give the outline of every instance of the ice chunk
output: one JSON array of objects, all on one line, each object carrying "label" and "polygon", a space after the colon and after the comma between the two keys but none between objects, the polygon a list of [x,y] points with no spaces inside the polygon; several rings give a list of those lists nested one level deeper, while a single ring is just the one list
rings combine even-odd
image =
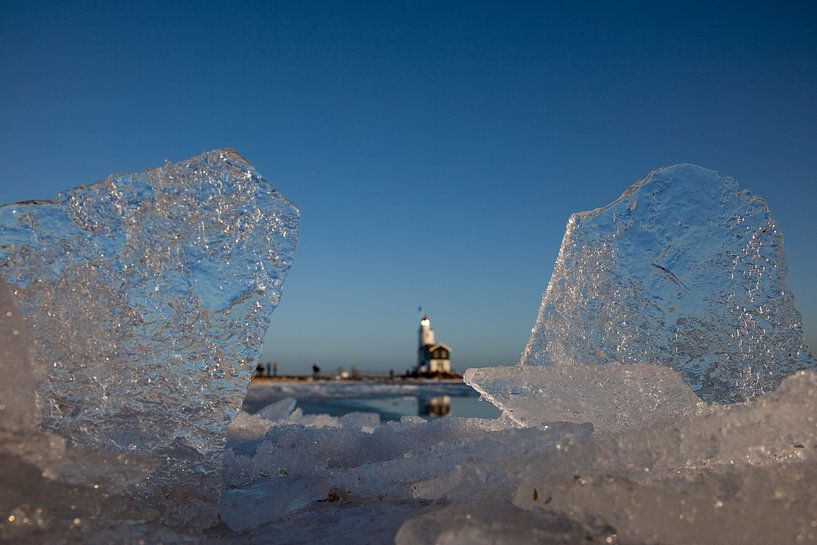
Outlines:
[{"label": "ice chunk", "polygon": [[380,422],[380,417],[378,413],[366,412],[351,412],[340,417],[340,422],[342,426],[362,431],[369,433],[373,432]]},{"label": "ice chunk", "polygon": [[[296,409],[289,421],[273,424],[252,450],[233,445],[223,506],[230,500],[237,507],[232,514],[221,511],[232,527],[247,524],[236,538],[243,543],[298,542],[331,543],[356,520],[367,543],[391,543],[397,526],[406,521],[396,538],[398,543],[568,543],[593,541],[603,543],[776,543],[797,535],[808,536],[814,511],[817,416],[817,373],[799,372],[783,380],[778,389],[746,403],[705,405],[686,392],[695,409],[679,412],[671,422],[659,416],[654,423],[610,433],[593,433],[590,424],[551,423],[541,427],[506,427],[498,420],[447,418],[429,422],[415,418],[379,424],[371,433],[338,423],[320,428],[297,423]],[[649,380],[675,376],[666,366],[639,375],[642,366],[625,366],[621,376],[630,376],[635,390],[650,391]],[[608,378],[614,366],[586,366],[581,369],[601,373],[590,385],[621,390],[621,385]],[[676,379],[656,388],[663,394],[679,383]],[[244,503],[248,520],[238,507],[238,497],[253,498]]]},{"label": "ice chunk", "polygon": [[112,176],[103,181],[62,192],[53,200],[18,203],[0,207],[0,272],[12,288],[15,300],[30,326],[36,345],[36,358],[47,365],[48,375],[41,388],[44,426],[69,438],[75,444],[154,455],[171,455],[188,448],[210,458],[221,450],[227,425],[238,412],[293,253],[297,235],[298,211],[235,152],[224,149],[141,173]]},{"label": "ice chunk", "polygon": [[466,370],[464,380],[500,409],[513,421],[524,426],[547,426],[555,422],[591,422],[597,432],[613,432],[671,422],[695,409],[701,401],[674,370],[666,367],[644,364],[625,365],[609,364],[605,366],[563,365],[481,368]]},{"label": "ice chunk", "polygon": [[[671,423],[657,421],[654,426],[612,434],[570,434],[544,441],[537,448],[532,440],[548,431],[528,428],[502,438],[503,457],[493,458],[486,454],[492,450],[486,437],[471,439],[484,447],[477,458],[472,451],[446,453],[455,465],[449,473],[414,485],[418,497],[445,501],[449,506],[406,522],[397,537],[397,543],[427,543],[502,542],[515,536],[523,542],[568,543],[590,541],[605,543],[781,543],[813,540],[817,465],[817,400],[813,394],[817,385],[817,373],[799,372],[785,379],[777,390],[746,403],[706,406]],[[502,505],[509,489],[516,508],[533,511],[529,515]],[[558,535],[558,528],[584,531],[582,536]],[[552,527],[539,517],[555,517],[563,525]],[[438,463],[432,457],[422,456],[423,462]]]},{"label": "ice chunk", "polygon": [[260,417],[270,421],[277,421],[285,419],[295,410],[296,400],[292,398],[286,398],[265,407],[256,413]]},{"label": "ice chunk", "polygon": [[[316,482],[325,478],[338,493],[358,505],[368,502],[422,501],[441,498],[467,488],[467,494],[496,484],[496,478],[506,482],[504,463],[509,456],[508,445],[512,444],[531,455],[552,449],[554,444],[572,435],[588,438],[591,432],[590,425],[554,424],[548,430],[505,428],[495,420],[449,418],[432,421],[421,419],[417,422],[387,422],[368,430],[370,423],[360,415],[348,424],[336,427],[317,428],[300,425],[277,426],[252,448],[247,443],[233,443],[227,462],[228,471],[226,481],[233,489],[243,489],[265,481],[274,476],[299,482]],[[482,470],[476,477],[469,473],[466,480],[460,480],[458,468],[475,466],[479,463]]]},{"label": "ice chunk", "polygon": [[[216,503],[221,492],[220,463],[227,425],[237,415],[292,257],[297,236],[298,211],[233,150],[217,150],[195,158],[137,174],[112,176],[98,183],[66,191],[49,201],[32,201],[0,207],[0,275],[6,281],[34,341],[34,359],[44,364],[48,374],[35,385],[42,404],[42,426],[46,433],[32,436],[51,443],[55,432],[70,444],[65,460],[46,460],[51,449],[42,449],[43,463],[27,458],[21,463],[35,462],[60,484],[81,481],[81,486],[106,493],[125,486],[124,498],[176,528],[201,528],[216,523]],[[139,468],[132,479],[120,465]],[[152,470],[147,483],[137,482]]]},{"label": "ice chunk", "polygon": [[221,499],[219,512],[221,518],[232,530],[237,532],[253,528],[311,504],[326,498],[329,492],[329,486],[326,480],[320,479],[316,482],[301,480],[279,479],[262,482],[246,488],[226,490]]},{"label": "ice chunk", "polygon": [[533,331],[520,363],[525,364],[594,364],[647,362],[669,366],[679,371],[687,383],[704,400],[730,402],[746,399],[775,388],[782,378],[799,369],[814,367],[814,360],[803,342],[800,317],[787,284],[783,237],[764,200],[738,188],[736,181],[695,165],[678,165],[656,170],[624,192],[617,200],[605,207],[572,215],[568,222],[562,246]]}]

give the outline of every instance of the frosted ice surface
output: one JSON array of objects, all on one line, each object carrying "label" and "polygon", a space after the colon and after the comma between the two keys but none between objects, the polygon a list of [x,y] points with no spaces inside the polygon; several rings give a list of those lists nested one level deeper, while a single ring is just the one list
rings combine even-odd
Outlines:
[{"label": "frosted ice surface", "polygon": [[783,248],[783,237],[764,199],[739,189],[735,180],[695,165],[677,165],[657,170],[632,186],[610,205],[570,216],[555,268],[542,300],[537,321],[520,364],[561,364],[653,363],[676,368],[696,393],[705,400],[728,402],[746,399],[774,388],[783,377],[799,369],[814,367],[814,359],[802,341],[801,318],[786,283],[786,260]]},{"label": "frosted ice surface", "polygon": [[35,340],[36,358],[45,364],[49,373],[41,388],[44,425],[78,444],[151,455],[191,449],[209,457],[222,449],[226,427],[238,411],[292,257],[297,235],[298,211],[233,150],[223,149],[140,173],[112,176],[93,185],[81,186],[61,193],[53,200],[9,204],[0,208],[0,272],[10,286]]},{"label": "frosted ice surface", "polygon": [[507,367],[468,369],[463,379],[518,424],[525,426],[546,426],[555,422],[592,423],[596,431],[615,432],[673,421],[696,408],[701,401],[673,369],[647,364],[622,365],[610,364],[605,366],[567,366],[563,365]]}]

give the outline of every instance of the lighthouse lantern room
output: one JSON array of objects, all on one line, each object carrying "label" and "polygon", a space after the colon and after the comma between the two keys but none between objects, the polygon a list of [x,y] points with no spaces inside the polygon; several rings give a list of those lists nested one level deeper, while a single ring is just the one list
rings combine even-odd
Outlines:
[{"label": "lighthouse lantern room", "polygon": [[419,375],[428,375],[451,374],[451,369],[450,356],[451,348],[445,344],[440,342],[435,342],[434,330],[431,327],[429,316],[425,315],[420,322],[417,373]]}]

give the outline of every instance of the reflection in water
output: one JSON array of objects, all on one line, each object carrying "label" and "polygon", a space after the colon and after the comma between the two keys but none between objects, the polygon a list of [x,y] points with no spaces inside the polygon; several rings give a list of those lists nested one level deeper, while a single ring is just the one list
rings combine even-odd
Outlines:
[{"label": "reflection in water", "polygon": [[382,421],[398,421],[405,416],[419,416],[424,418],[455,417],[494,419],[499,417],[500,413],[492,404],[479,399],[475,392],[464,387],[458,390],[449,385],[447,392],[438,387],[435,391],[382,393],[375,391],[363,392],[371,395],[361,396],[338,395],[332,396],[326,385],[321,384],[300,386],[303,392],[284,384],[287,388],[273,384],[252,385],[243,406],[248,413],[253,414],[265,407],[287,397],[291,397],[297,400],[297,406],[306,414],[326,414],[337,417],[353,412],[374,412],[379,414]]},{"label": "reflection in water", "polygon": [[418,407],[418,416],[427,416],[438,417],[447,416],[451,411],[451,397],[446,395],[442,396],[432,397],[417,397]]}]

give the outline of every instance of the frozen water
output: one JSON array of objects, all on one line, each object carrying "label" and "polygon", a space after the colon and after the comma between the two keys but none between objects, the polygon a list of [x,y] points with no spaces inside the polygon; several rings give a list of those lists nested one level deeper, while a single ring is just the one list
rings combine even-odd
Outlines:
[{"label": "frozen water", "polygon": [[537,464],[531,464],[514,497],[515,504],[526,509],[556,510],[578,519],[588,515],[599,516],[614,526],[624,542],[670,543],[790,543],[815,541],[815,493],[817,486],[817,404],[814,394],[817,378],[813,372],[801,372],[785,379],[778,390],[746,404],[712,407],[703,414],[682,418],[673,426],[662,426],[582,443],[567,443]]},{"label": "frozen water", "polygon": [[292,398],[286,398],[269,405],[260,410],[256,414],[260,417],[270,421],[275,421],[282,420],[290,416],[295,408],[296,400]]},{"label": "frozen water", "polygon": [[[758,543],[792,543],[817,541],[814,499],[817,481],[817,373],[800,372],[785,379],[778,390],[747,403],[711,407],[681,416],[672,424],[658,422],[651,427],[603,435],[568,435],[536,451],[517,438],[507,441],[505,458],[499,464],[492,460],[477,460],[460,466],[448,476],[460,484],[444,493],[451,506],[407,522],[398,534],[398,544],[504,542],[505,536],[524,536],[533,542],[576,543],[575,537],[567,538],[559,532],[583,531],[588,541],[606,543]],[[517,508],[551,517],[548,523],[502,505],[503,498],[511,498]]]},{"label": "frozen water", "polygon": [[[763,200],[738,190],[734,181],[698,167],[681,165],[656,171],[608,207],[572,216],[532,335],[519,367],[467,370],[465,380],[499,407],[514,424],[549,430],[556,421],[591,422],[595,428],[594,436],[567,435],[544,450],[533,450],[519,438],[508,439],[506,457],[498,463],[488,457],[457,466],[450,472],[413,485],[416,497],[454,501],[449,507],[408,520],[397,535],[397,543],[605,542],[648,543],[749,543],[816,542],[815,498],[817,469],[817,374],[796,370],[815,366],[803,343],[799,317],[786,284],[782,237]],[[685,382],[704,400],[721,402],[754,401],[730,405],[702,404]],[[509,492],[517,511],[502,503]]]},{"label": "frozen water", "polygon": [[[13,296],[3,300],[5,327],[14,330],[4,346],[3,370],[14,364],[0,404],[11,408],[1,418],[40,423],[44,432],[4,441],[4,452],[13,444],[21,458],[8,461],[9,468],[37,465],[49,478],[39,487],[47,492],[69,485],[83,487],[76,495],[90,494],[89,512],[96,512],[105,494],[124,494],[123,500],[146,509],[180,528],[213,525],[220,486],[220,466],[227,427],[239,410],[273,310],[278,301],[297,237],[298,211],[234,151],[225,149],[137,174],[112,176],[98,183],[65,191],[51,201],[32,201],[0,206],[0,274]],[[34,343],[30,352],[20,345],[26,334],[14,335],[21,317]],[[21,498],[46,503],[45,494],[26,496]]]},{"label": "frozen water", "polygon": [[[811,371],[787,372],[812,362],[800,343],[798,318],[784,284],[778,234],[762,230],[765,204],[742,193],[722,190],[725,214],[741,201],[748,209],[731,232],[709,216],[705,187],[688,196],[665,181],[646,191],[650,178],[621,198],[630,202],[618,216],[602,210],[576,217],[545,299],[551,321],[532,340],[524,363],[556,363],[469,371],[465,377],[505,411],[504,418],[381,421],[377,414],[304,415],[299,400],[434,391],[442,395],[461,387],[451,384],[352,385],[324,383],[253,392],[256,414],[236,411],[292,249],[296,212],[234,153],[223,151],[139,175],[120,177],[62,194],[56,201],[0,208],[2,274],[11,291],[0,290],[0,477],[0,541],[14,543],[198,543],[209,544],[338,543],[397,544],[518,543],[760,544],[817,542],[817,374]],[[665,237],[674,212],[691,207],[699,197],[703,226],[679,215],[680,244],[700,244],[706,263],[683,248],[650,257],[654,245],[631,242],[631,235],[648,241]],[[657,172],[653,179],[710,179],[715,187],[732,187],[713,173],[686,166]],[[722,238],[725,255],[735,250],[729,241],[750,240],[734,257],[735,285],[724,281],[722,256],[710,235]],[[642,317],[636,328],[621,322],[602,332],[589,316],[594,308],[600,316]],[[731,337],[714,326],[732,323],[736,316],[745,318]],[[581,308],[578,294],[550,294],[557,288],[592,294]],[[217,501],[222,522],[203,531]],[[697,383],[678,361],[701,365]],[[572,285],[564,266],[598,264],[602,269],[574,268]],[[707,399],[748,402],[703,404],[687,384]],[[667,329],[680,335],[672,350],[667,353]],[[741,341],[755,348],[770,365],[744,351]],[[606,259],[576,258],[587,248]],[[708,330],[690,335],[691,319]],[[686,294],[697,282],[708,295]],[[227,447],[221,466],[218,452],[226,435]],[[700,355],[693,355],[693,338],[701,340]],[[693,313],[698,303],[712,311],[703,315]],[[598,341],[598,353],[588,358],[590,343]],[[771,286],[782,291],[769,302]],[[614,226],[599,224],[606,213]],[[619,335],[618,352],[608,343]]]},{"label": "frozen water", "polygon": [[321,479],[307,480],[279,478],[239,489],[227,489],[221,499],[219,513],[223,521],[234,531],[238,532],[256,527],[296,510],[307,506],[327,497],[330,491],[328,481]]},{"label": "frozen water", "polygon": [[803,342],[800,318],[787,285],[783,237],[764,200],[738,188],[736,181],[695,165],[677,165],[657,170],[631,187],[609,206],[570,216],[555,268],[543,297],[538,319],[520,363],[560,365],[650,362],[675,368],[699,396],[708,401],[739,401],[775,388],[781,378],[799,369],[813,367],[814,361]]},{"label": "frozen water", "polygon": [[[817,373],[801,372],[785,379],[777,390],[748,402],[726,405],[697,405],[695,410],[679,413],[673,421],[657,419],[654,424],[602,434],[592,433],[589,425],[554,423],[538,428],[505,427],[502,422],[452,418],[428,422],[418,419],[379,424],[372,433],[342,426],[315,428],[281,421],[256,440],[256,449],[239,456],[234,446],[228,471],[228,500],[267,489],[269,507],[260,500],[247,503],[246,514],[230,524],[241,523],[247,543],[311,542],[332,543],[337,537],[328,528],[344,529],[351,516],[367,524],[360,540],[369,543],[507,543],[522,542],[545,543],[768,543],[808,541],[813,534],[815,479],[817,466]],[[593,383],[602,384],[608,378],[606,366],[588,366],[588,372],[603,372]],[[317,520],[325,531],[317,537],[309,527]],[[398,520],[406,521],[396,536],[390,528]],[[279,497],[275,491],[292,491]]]},{"label": "frozen water", "polygon": [[[299,509],[316,509],[321,502],[342,500],[357,505],[402,503],[413,506],[415,512],[430,499],[439,499],[464,484],[457,479],[459,466],[480,462],[502,468],[502,462],[508,455],[507,445],[509,441],[530,453],[547,451],[557,442],[571,436],[589,438],[591,428],[587,425],[555,424],[547,431],[506,428],[496,420],[450,418],[431,421],[413,418],[378,425],[376,414],[355,413],[328,421],[321,427],[304,424],[297,410],[286,420],[272,423],[264,437],[245,433],[246,428],[255,429],[250,419],[239,417],[230,428],[230,451],[227,457],[226,489],[222,501],[222,518],[232,527],[250,528],[271,523]],[[268,499],[269,505],[239,507],[239,497],[251,498],[265,490],[278,490],[282,497],[274,495]],[[476,479],[466,483],[473,494]],[[493,477],[504,479],[501,471]],[[491,478],[488,471],[481,482]],[[229,512],[225,512],[225,505],[231,506]]]},{"label": "frozen water", "polygon": [[341,416],[340,419],[341,426],[354,428],[365,432],[372,433],[379,424],[380,420],[379,414],[366,412],[352,412]]},{"label": "frozen water", "polygon": [[647,364],[622,365],[609,364],[605,366],[568,366],[562,365],[505,367],[470,369],[464,374],[465,381],[498,407],[513,421],[524,426],[546,426],[554,422],[591,422],[596,431],[615,432],[673,421],[696,408],[701,401],[683,381],[676,371],[669,368]]},{"label": "frozen water", "polygon": [[227,425],[238,412],[286,273],[290,265],[297,235],[298,211],[234,151],[225,149],[137,174],[111,176],[104,181],[62,192],[53,200],[11,204],[0,208],[0,273],[10,285],[35,339],[36,358],[47,366],[48,374],[39,391],[43,399],[43,425],[70,439],[75,444],[153,455],[191,449],[208,456],[221,450]]},{"label": "frozen water", "polygon": [[499,415],[493,404],[480,401],[474,390],[460,380],[422,380],[414,381],[370,379],[350,381],[252,381],[242,408],[252,414],[257,414],[278,402],[287,399],[295,400],[304,413],[311,414],[323,413],[338,416],[351,412],[378,413],[383,420],[398,420],[405,415],[432,417],[447,415],[491,418]]},{"label": "frozen water", "polygon": [[271,386],[264,383],[258,385],[252,384],[247,393],[245,404],[252,407],[271,403],[280,399],[293,398],[303,402],[311,402],[329,399],[360,398],[376,398],[400,396],[434,397],[446,395],[456,396],[469,393],[469,389],[458,380],[419,380],[410,382],[396,381],[323,381],[279,382]]}]

